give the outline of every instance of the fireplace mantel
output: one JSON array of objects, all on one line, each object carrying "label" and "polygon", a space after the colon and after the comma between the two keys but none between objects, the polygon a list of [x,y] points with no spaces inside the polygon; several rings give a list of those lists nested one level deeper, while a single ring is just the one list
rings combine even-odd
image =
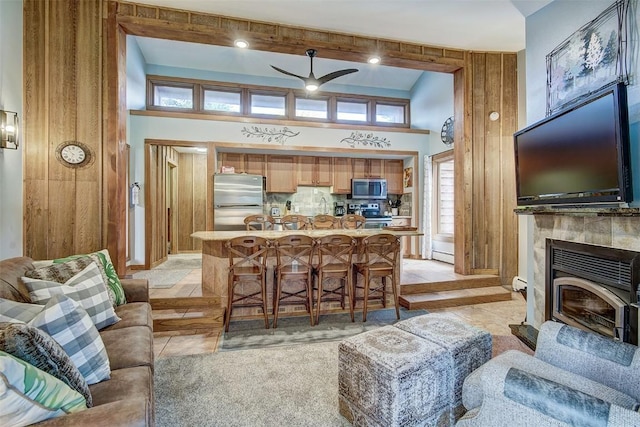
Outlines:
[{"label": "fireplace mantel", "polygon": [[640,208],[608,207],[568,207],[546,206],[530,206],[513,209],[517,215],[550,215],[587,216],[600,216],[629,217],[640,216]]}]

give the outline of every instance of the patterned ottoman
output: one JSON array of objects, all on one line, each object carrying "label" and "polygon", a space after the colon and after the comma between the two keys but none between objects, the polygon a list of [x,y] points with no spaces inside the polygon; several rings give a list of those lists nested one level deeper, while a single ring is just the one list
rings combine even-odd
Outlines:
[{"label": "patterned ottoman", "polygon": [[359,426],[396,426],[449,425],[451,402],[451,356],[442,346],[391,326],[387,326],[344,339],[339,346],[339,405],[340,413],[353,424]]},{"label": "patterned ottoman", "polygon": [[447,349],[453,360],[452,371],[452,415],[451,424],[465,413],[465,409],[462,404],[462,387],[465,379],[469,374],[489,360],[492,354],[492,338],[490,333],[478,328],[464,323],[446,314],[426,314],[396,323],[394,326],[443,347]]}]

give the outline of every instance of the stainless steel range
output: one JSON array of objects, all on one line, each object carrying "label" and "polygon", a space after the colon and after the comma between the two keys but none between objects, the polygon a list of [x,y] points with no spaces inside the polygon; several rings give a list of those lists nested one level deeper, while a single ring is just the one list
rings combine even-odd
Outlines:
[{"label": "stainless steel range", "polygon": [[355,213],[364,216],[366,219],[364,227],[368,229],[383,228],[392,224],[392,219],[391,215],[385,215],[380,212],[380,207],[379,203],[367,203],[363,204],[348,204],[348,213]]}]

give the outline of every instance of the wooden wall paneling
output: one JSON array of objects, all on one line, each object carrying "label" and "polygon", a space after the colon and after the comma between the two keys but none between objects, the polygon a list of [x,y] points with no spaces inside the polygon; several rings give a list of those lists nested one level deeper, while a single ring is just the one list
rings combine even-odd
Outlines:
[{"label": "wooden wall paneling", "polygon": [[517,74],[517,54],[503,54],[503,61],[504,72],[502,85],[503,89],[502,106],[500,113],[502,128],[501,152],[502,178],[501,187],[503,191],[502,198],[502,221],[503,229],[500,271],[503,285],[511,285],[512,279],[518,272],[518,219],[514,211],[516,203],[515,160],[513,146],[513,133],[517,131],[518,103]]},{"label": "wooden wall paneling", "polygon": [[37,0],[24,0],[23,5],[23,91],[24,95],[23,142],[22,146],[24,163],[23,172],[24,223],[23,230],[24,246],[23,251],[25,255],[37,260],[46,259],[49,236],[48,214],[49,210],[48,199],[49,188],[47,184],[49,147],[48,125],[47,127],[49,94],[46,90],[46,71],[47,67],[46,52],[46,34],[48,14],[48,4]]},{"label": "wooden wall paneling", "polygon": [[485,58],[485,68],[487,77],[485,81],[485,104],[484,113],[481,117],[485,128],[485,147],[484,166],[485,195],[484,202],[480,206],[486,225],[483,236],[483,246],[479,249],[484,252],[484,261],[480,268],[487,269],[495,269],[499,271],[502,242],[502,190],[501,179],[503,168],[501,161],[501,124],[499,120],[493,121],[489,120],[489,114],[494,111],[500,111],[502,96],[502,53],[488,53]]},{"label": "wooden wall paneling", "polygon": [[76,170],[76,217],[74,247],[74,253],[87,253],[102,249],[102,187],[101,183],[102,169],[101,137],[102,133],[102,87],[101,38],[101,4],[93,2],[78,2],[78,30],[76,34],[76,42],[77,48],[75,65],[78,84],[76,90],[78,115],[83,117],[77,121],[77,140],[88,146],[93,151],[94,161],[90,166]]},{"label": "wooden wall paneling", "polygon": [[[206,217],[207,203],[206,198],[207,176],[207,156],[202,154],[193,154],[194,165],[193,169],[194,173],[193,180],[193,210],[194,214],[193,219],[193,228],[192,232],[206,230]],[[202,241],[199,239],[194,239],[189,236],[191,243],[191,251],[201,251],[202,247]]]},{"label": "wooden wall paneling", "polygon": [[178,252],[188,251],[192,249],[192,240],[190,236],[193,232],[194,226],[194,158],[193,154],[182,153],[179,157],[178,186],[178,222],[177,249]]},{"label": "wooden wall paneling", "polygon": [[117,2],[90,0],[104,7],[105,13],[103,21],[103,77],[102,81],[103,119],[102,146],[103,160],[102,175],[103,189],[102,193],[103,203],[103,246],[108,249],[116,271],[121,275],[125,274],[126,266],[125,248],[127,240],[126,222],[127,204],[126,172],[128,167],[125,150],[126,144],[126,35],[123,28],[118,25],[116,20]]},{"label": "wooden wall paneling", "polygon": [[76,2],[69,0],[62,0],[51,4],[49,28],[49,49],[47,53],[48,71],[47,79],[50,95],[48,108],[49,140],[49,174],[48,178],[49,192],[49,239],[46,258],[58,258],[74,254],[74,241],[76,214],[76,204],[68,202],[76,199],[76,188],[75,183],[76,171],[61,164],[56,158],[56,148],[65,141],[76,140],[76,123],[77,119],[76,100],[76,45],[77,15]]},{"label": "wooden wall paneling", "polygon": [[213,179],[216,169],[216,148],[212,145],[208,147],[207,156],[207,164],[205,173],[206,187],[206,226],[205,230],[213,230],[213,183],[214,183]]},{"label": "wooden wall paneling", "polygon": [[472,265],[472,246],[473,240],[472,230],[473,171],[473,161],[474,149],[472,136],[473,128],[472,122],[473,82],[473,70],[470,53],[465,53],[465,67],[456,71],[454,75],[454,150],[455,196],[454,204],[455,218],[454,257],[454,269],[457,274],[471,275]]},{"label": "wooden wall paneling", "polygon": [[486,154],[485,137],[485,88],[487,75],[486,70],[486,54],[480,53],[473,53],[473,87],[472,122],[473,126],[472,133],[473,157],[472,156],[473,170],[472,181],[473,185],[472,206],[472,242],[471,255],[472,269],[480,269],[486,262],[486,240],[488,239],[487,221],[483,209],[486,202],[485,195],[485,158]]}]

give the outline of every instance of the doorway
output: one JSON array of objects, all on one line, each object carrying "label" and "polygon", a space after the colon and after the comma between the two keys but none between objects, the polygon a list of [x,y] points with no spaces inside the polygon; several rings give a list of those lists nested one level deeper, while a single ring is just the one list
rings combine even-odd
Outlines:
[{"label": "doorway", "polygon": [[454,154],[452,149],[444,152],[437,154],[432,157],[431,179],[432,191],[431,189],[432,199],[431,207],[432,253],[433,259],[453,264],[454,262],[454,226],[455,222],[454,207]]}]

